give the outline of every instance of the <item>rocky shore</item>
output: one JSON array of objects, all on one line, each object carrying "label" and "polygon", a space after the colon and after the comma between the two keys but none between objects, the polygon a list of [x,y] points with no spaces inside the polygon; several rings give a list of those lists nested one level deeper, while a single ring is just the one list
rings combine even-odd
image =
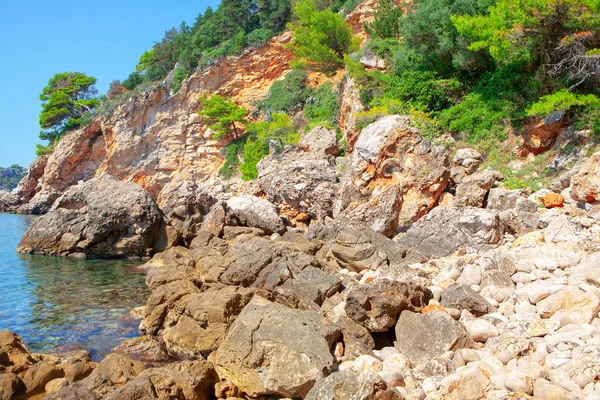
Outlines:
[{"label": "rocky shore", "polygon": [[0,400],[33,395],[49,399],[354,399],[600,399],[600,225],[598,153],[582,159],[556,179],[551,188],[532,193],[504,188],[499,172],[480,168],[482,156],[473,149],[461,149],[451,156],[444,148],[425,140],[404,116],[385,117],[364,129],[347,158],[335,158],[336,133],[320,127],[306,135],[300,145],[269,156],[259,164],[259,179],[234,195],[190,179],[177,185],[160,205],[140,186],[103,175],[71,187],[35,222],[18,247],[20,251],[76,257],[113,256],[146,258],[147,284],[152,291],[143,312],[139,338],[126,341],[97,365],[85,353],[48,355],[30,354],[17,335],[6,331],[0,334]]}]

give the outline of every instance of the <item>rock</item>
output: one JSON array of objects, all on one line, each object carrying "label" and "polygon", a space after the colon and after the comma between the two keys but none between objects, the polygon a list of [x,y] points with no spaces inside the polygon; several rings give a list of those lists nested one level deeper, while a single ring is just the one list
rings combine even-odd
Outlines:
[{"label": "rock", "polygon": [[409,117],[393,116],[386,116],[364,128],[356,143],[347,167],[341,179],[339,195],[334,211],[335,218],[345,219],[354,224],[363,224],[387,236],[393,235],[397,227],[411,223],[429,211],[436,203],[447,184],[449,176],[449,166],[445,149],[441,146],[434,146],[425,140],[413,126]]},{"label": "rock", "polygon": [[490,383],[489,379],[478,367],[467,367],[459,372],[451,375],[445,378],[441,381],[441,388],[445,394],[444,399],[449,400],[478,400],[486,397],[485,391]]},{"label": "rock", "polygon": [[496,171],[490,170],[485,170],[463,178],[457,186],[455,197],[453,200],[453,204],[457,206],[462,206],[483,207],[485,198],[497,179],[501,178],[501,174]]},{"label": "rock", "polygon": [[510,190],[502,188],[491,188],[488,196],[486,208],[491,210],[504,211],[514,209],[532,213],[536,212],[537,204],[525,196],[521,190]]},{"label": "rock", "polygon": [[423,315],[414,313],[410,311],[403,311],[395,327],[396,338],[395,347],[399,349],[401,353],[409,359],[413,367],[415,367],[426,362],[435,357],[439,357],[448,351],[452,351],[463,348],[472,348],[473,342],[464,326],[442,311],[436,311]]},{"label": "rock", "polygon": [[275,206],[267,200],[252,196],[240,196],[231,198],[227,202],[227,219],[233,225],[247,226],[262,229],[266,234],[279,233],[284,233],[285,227],[275,208]]},{"label": "rock", "polygon": [[499,217],[504,230],[506,232],[517,235],[522,235],[534,231],[540,227],[540,215],[536,213],[523,211],[518,209],[510,209],[499,212]]},{"label": "rock", "polygon": [[[91,390],[100,395],[105,395],[111,392],[117,386],[123,385],[133,379],[146,368],[141,362],[132,360],[122,355],[116,354],[110,354],[103,359],[89,376],[76,384],[69,387],[67,390],[72,387],[76,388],[81,387],[85,389]],[[55,393],[60,396],[61,391]]]},{"label": "rock", "polygon": [[23,383],[19,377],[13,373],[7,372],[5,373],[0,373],[0,400],[11,400],[15,398],[19,395],[24,394],[26,389]]},{"label": "rock", "polygon": [[594,254],[587,255],[576,267],[572,268],[569,278],[569,284],[575,286],[583,284],[588,284],[600,287],[600,253],[592,253]]},{"label": "rock", "polygon": [[568,394],[566,390],[561,387],[553,385],[553,384],[545,379],[540,378],[535,381],[533,389],[533,393],[534,397],[546,400],[559,400],[566,399]]},{"label": "rock", "polygon": [[453,163],[464,168],[464,170],[468,175],[472,174],[476,171],[483,161],[482,155],[476,150],[472,148],[463,148],[457,150],[453,158]]},{"label": "rock", "polygon": [[590,157],[581,168],[580,171],[571,177],[571,197],[576,200],[585,203],[592,203],[600,201],[600,152],[596,152]]},{"label": "rock", "polygon": [[545,119],[535,118],[531,119],[525,126],[523,130],[522,135],[524,142],[520,155],[523,157],[530,153],[537,155],[551,148],[555,143],[558,137],[564,132],[568,119],[566,111],[553,111]]},{"label": "rock", "polygon": [[99,400],[103,397],[93,391],[82,386],[78,384],[74,385],[69,385],[54,393],[48,394],[44,397],[44,400]]},{"label": "rock", "polygon": [[467,265],[463,270],[460,277],[457,279],[457,283],[462,284],[467,286],[476,285],[480,285],[482,278],[482,274],[480,270],[477,266],[473,265]]},{"label": "rock", "polygon": [[450,285],[446,290],[442,291],[441,300],[441,305],[446,308],[455,308],[461,310],[467,310],[476,316],[480,316],[497,311],[492,305],[479,294],[467,286],[458,283]]},{"label": "rock", "polygon": [[10,368],[12,372],[19,373],[26,369],[36,361],[31,356],[22,339],[16,334],[7,330],[2,330],[0,333],[0,371],[2,371],[2,366]]},{"label": "rock", "polygon": [[73,187],[56,201],[49,213],[34,221],[20,242],[18,248],[18,252],[65,256],[76,253],[83,253],[93,256],[109,256],[120,257],[149,255],[152,250],[153,241],[158,231],[161,218],[159,209],[146,191],[135,184],[119,181],[108,175],[104,175]]},{"label": "rock", "polygon": [[[171,357],[166,350],[165,344],[156,338],[149,336],[140,337],[128,339],[112,349],[112,353],[123,355],[133,360],[140,361],[148,365],[153,365],[172,361]],[[65,371],[67,378],[69,374]]]},{"label": "rock", "polygon": [[203,220],[204,215],[208,214],[212,207],[217,202],[217,198],[208,190],[208,188],[198,184],[195,180],[186,180],[182,182],[178,180],[173,180],[170,184],[166,186],[159,196],[158,203],[163,213],[165,222],[168,226],[176,232],[178,239],[173,241],[177,243],[180,239],[189,244],[196,235]]},{"label": "rock", "polygon": [[[258,163],[258,184],[269,200],[283,208],[290,208],[295,211],[289,217],[295,220],[299,214],[306,213],[311,219],[322,220],[328,216],[332,216],[333,205],[338,193],[337,178],[334,161],[329,157],[324,156],[324,151],[334,151],[335,133],[321,128],[316,128],[311,131],[314,135],[322,135],[314,145],[305,144],[305,148],[312,148],[312,151],[306,151],[301,148],[286,148],[283,152],[266,157]],[[303,142],[308,140],[305,135]]]},{"label": "rock", "polygon": [[597,317],[600,310],[600,299],[596,296],[573,286],[567,286],[554,294],[547,297],[536,304],[537,310],[542,318],[551,318],[555,321],[560,322],[563,318],[567,318],[570,323],[576,323],[589,324],[593,319]]},{"label": "rock", "polygon": [[326,155],[333,156],[337,156],[339,149],[335,130],[324,128],[326,127],[318,126],[306,133],[302,135],[300,142],[300,146],[305,146],[309,148],[311,153],[321,156]]},{"label": "rock", "polygon": [[340,84],[339,91],[340,105],[337,117],[338,121],[338,126],[348,146],[348,151],[352,151],[360,133],[357,128],[356,119],[356,114],[364,110],[364,106],[360,98],[360,89],[355,83],[353,79],[347,74]]},{"label": "rock", "polygon": [[346,315],[372,332],[384,332],[395,325],[401,312],[405,310],[420,312],[433,296],[429,290],[417,285],[403,282],[384,280],[375,280],[365,285],[358,285],[350,287],[343,292],[345,304],[344,308]]},{"label": "rock", "polygon": [[334,373],[325,378],[319,379],[304,400],[366,400],[375,399],[400,400],[404,398],[401,394],[376,375],[361,374],[353,371],[343,371]]},{"label": "rock", "polygon": [[581,225],[565,215],[554,217],[544,230],[545,242],[553,242],[555,243],[567,241],[578,241],[577,233],[581,230]]},{"label": "rock", "polygon": [[386,68],[386,64],[385,59],[383,59],[371,53],[360,58],[359,63],[365,67],[366,69],[370,69],[385,70]]},{"label": "rock", "polygon": [[79,360],[75,360],[63,364],[62,367],[64,371],[64,378],[70,383],[77,382],[85,378],[90,375],[94,368],[87,362]]},{"label": "rock", "polygon": [[544,207],[548,209],[558,207],[563,207],[565,198],[562,195],[554,193],[550,193],[540,198]]},{"label": "rock", "polygon": [[69,381],[67,379],[63,378],[59,378],[52,380],[45,385],[45,387],[44,391],[47,393],[52,393],[56,392],[69,385]]},{"label": "rock", "polygon": [[185,361],[168,365],[164,367],[145,370],[136,378],[119,388],[106,398],[107,400],[136,399],[140,398],[147,399],[175,399],[179,398],[193,400],[210,400],[214,398],[214,386],[219,380],[212,362],[203,361]]},{"label": "rock", "polygon": [[62,378],[64,374],[63,370],[51,363],[42,361],[33,365],[28,369],[23,378],[23,382],[25,385],[27,394],[30,395],[43,392],[46,385],[51,381],[58,378]]},{"label": "rock", "polygon": [[490,322],[483,319],[474,319],[476,320],[466,321],[464,324],[472,339],[476,342],[480,342],[485,343],[489,338],[496,337],[500,335],[500,331],[492,324]]},{"label": "rock", "polygon": [[397,238],[397,242],[403,246],[417,251],[422,255],[432,258],[438,258],[450,255],[460,248],[464,248],[468,251],[476,252],[490,247],[490,245],[498,243],[502,234],[499,218],[497,213],[470,207],[437,207],[428,214],[415,223],[405,234]]},{"label": "rock", "polygon": [[282,396],[304,398],[318,379],[327,376],[333,369],[334,360],[331,351],[333,344],[340,336],[340,331],[316,312],[294,310],[256,296],[243,310],[233,324],[217,351],[215,359],[219,376],[230,381],[248,395],[254,397],[264,394],[278,394]]},{"label": "rock", "polygon": [[226,221],[226,203],[222,201],[217,201],[219,202],[215,203],[206,216],[205,216],[201,226],[201,229],[210,233],[217,237],[223,236],[223,233]]}]

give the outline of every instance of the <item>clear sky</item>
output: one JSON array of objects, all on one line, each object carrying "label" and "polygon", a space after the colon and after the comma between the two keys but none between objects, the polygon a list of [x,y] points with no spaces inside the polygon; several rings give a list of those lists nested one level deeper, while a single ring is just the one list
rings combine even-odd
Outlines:
[{"label": "clear sky", "polygon": [[209,5],[215,9],[219,0],[171,0],[106,0],[86,2],[35,0],[0,0],[0,104],[0,166],[5,167],[15,163],[27,167],[35,157],[35,144],[40,143],[38,117],[41,109],[39,95],[51,76],[58,72],[71,71],[81,72],[97,77],[97,87],[101,93],[106,93],[110,82],[115,79],[124,79],[134,70],[140,55],[163,37],[166,30],[185,21],[192,25],[197,15]]}]

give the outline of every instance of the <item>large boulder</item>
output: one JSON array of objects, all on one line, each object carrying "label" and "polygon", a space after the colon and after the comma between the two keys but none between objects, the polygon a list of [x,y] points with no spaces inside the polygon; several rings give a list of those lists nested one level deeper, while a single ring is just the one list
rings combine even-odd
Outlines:
[{"label": "large boulder", "polygon": [[245,195],[231,198],[227,202],[227,206],[226,211],[229,224],[243,226],[252,227],[262,229],[266,234],[277,233],[283,233],[285,230],[285,226],[274,205],[267,200],[254,196]]},{"label": "large boulder", "polygon": [[454,283],[441,293],[441,306],[448,308],[454,308],[462,311],[464,309],[469,311],[474,315],[479,316],[497,311],[488,301],[468,286],[457,283]]},{"label": "large boulder", "polygon": [[262,191],[266,194],[267,198],[275,204],[291,208],[294,214],[288,215],[292,220],[300,216],[316,219],[322,219],[332,215],[333,205],[338,192],[335,164],[332,157],[325,154],[335,148],[335,132],[326,130],[322,128],[316,128],[321,135],[312,146],[306,145],[302,147],[290,147],[285,149],[280,153],[275,153],[260,161],[257,166],[258,172],[258,182]]},{"label": "large boulder", "polygon": [[372,400],[376,399],[395,400],[405,399],[400,393],[390,386],[377,375],[363,374],[352,371],[341,371],[332,374],[325,378],[320,379],[306,396],[305,400]]},{"label": "large boulder", "polygon": [[333,212],[336,218],[345,219],[354,224],[363,224],[387,236],[391,236],[398,227],[409,224],[428,212],[436,203],[447,184],[449,176],[449,163],[447,153],[443,146],[435,146],[422,137],[409,118],[395,115],[384,117],[368,126],[363,130],[357,141],[351,154],[340,184],[340,193]]},{"label": "large boulder", "polygon": [[30,227],[19,244],[18,252],[65,256],[73,254],[83,254],[93,256],[125,257],[130,256],[147,256],[151,254],[154,240],[159,228],[161,220],[160,210],[146,191],[134,183],[120,181],[110,175],[104,175],[73,187],[56,201],[49,213],[36,220]]},{"label": "large boulder", "polygon": [[498,243],[502,236],[502,228],[498,214],[492,211],[470,207],[440,207],[435,208],[428,214],[415,223],[406,233],[397,238],[398,243],[406,248],[410,248],[425,256],[432,258],[438,258],[448,256],[460,248],[475,252],[487,249],[490,245]]},{"label": "large boulder", "polygon": [[331,350],[334,343],[340,336],[340,330],[318,313],[310,311],[302,311],[291,309],[256,296],[244,309],[232,326],[216,353],[215,362],[220,377],[230,381],[251,397],[263,395],[278,395],[295,398],[304,398],[318,379],[325,377],[333,371],[334,361]]},{"label": "large boulder", "polygon": [[435,311],[425,314],[419,314],[408,311],[403,311],[396,325],[396,341],[395,345],[401,353],[409,359],[413,367],[423,364],[435,357],[441,356],[448,351],[454,351],[463,348],[470,348],[474,344],[465,327],[446,313],[442,311]]},{"label": "large boulder", "polygon": [[497,171],[491,170],[485,170],[465,177],[461,181],[456,188],[456,196],[453,201],[453,204],[457,206],[462,206],[483,207],[485,199],[496,180],[502,176]]},{"label": "large boulder", "polygon": [[571,197],[576,200],[587,203],[592,203],[600,201],[600,151],[592,155],[585,163],[579,172],[571,177]]}]

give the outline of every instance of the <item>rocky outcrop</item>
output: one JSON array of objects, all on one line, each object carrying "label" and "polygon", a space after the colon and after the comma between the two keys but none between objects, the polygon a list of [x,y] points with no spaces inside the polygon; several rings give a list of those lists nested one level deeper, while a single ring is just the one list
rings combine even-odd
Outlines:
[{"label": "rocky outcrop", "polygon": [[238,196],[227,200],[226,207],[226,217],[230,225],[237,226],[237,225],[260,229],[268,234],[277,233],[282,233],[286,230],[283,222],[273,204],[264,199],[253,196]]},{"label": "rocky outcrop", "polygon": [[555,111],[542,120],[535,118],[528,123],[523,130],[523,142],[521,152],[521,156],[525,156],[530,153],[539,154],[549,149],[553,146],[560,135],[565,131],[569,119],[566,111]]},{"label": "rocky outcrop", "polygon": [[600,201],[600,152],[597,152],[590,157],[583,165],[579,172],[571,177],[571,186],[570,193],[573,199],[586,203],[592,203]]},{"label": "rocky outcrop", "polygon": [[384,235],[391,236],[399,226],[410,224],[433,208],[447,184],[449,175],[449,166],[446,150],[442,147],[433,145],[420,136],[408,117],[387,116],[370,125],[364,129],[358,139],[340,183],[340,194],[336,204],[334,215],[337,219],[347,220],[352,224],[363,224]]},{"label": "rocky outcrop", "polygon": [[268,301],[256,296],[237,318],[218,350],[215,359],[217,369],[221,377],[225,377],[250,396],[255,397],[261,395],[278,395],[295,398],[304,398],[317,380],[328,375],[333,370],[334,360],[331,351],[334,343],[340,336],[340,331],[322,316],[315,312],[294,310]]},{"label": "rocky outcrop", "polygon": [[148,256],[152,253],[153,242],[158,231],[161,219],[161,215],[157,206],[144,189],[132,183],[122,182],[108,175],[104,175],[73,187],[57,200],[48,214],[34,221],[20,242],[18,248],[18,252],[66,256],[111,256],[115,257]]},{"label": "rocky outcrop", "polygon": [[364,110],[364,106],[360,99],[360,92],[353,79],[348,75],[346,75],[345,79],[341,82],[339,92],[339,102],[340,106],[338,112],[337,118],[339,127],[348,146],[348,150],[352,151],[360,133],[360,131],[357,127],[355,114]]}]

